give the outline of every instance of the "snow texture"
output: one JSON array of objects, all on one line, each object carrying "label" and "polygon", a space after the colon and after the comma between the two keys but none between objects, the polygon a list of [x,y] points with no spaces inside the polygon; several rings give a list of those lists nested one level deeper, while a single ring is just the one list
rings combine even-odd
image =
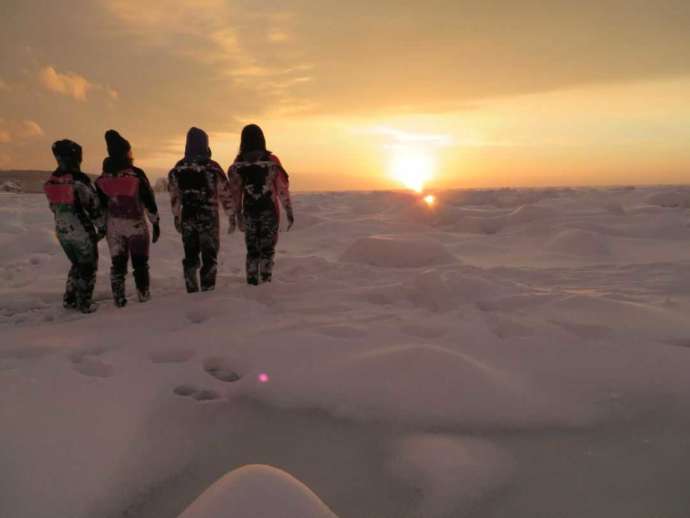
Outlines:
[{"label": "snow texture", "polygon": [[182,513],[179,518],[230,518],[234,517],[271,518],[277,517],[290,518],[335,518],[335,516],[317,496],[302,483],[284,471],[269,466],[257,465],[248,465],[229,473],[213,484]]},{"label": "snow texture", "polygon": [[42,518],[221,516],[314,516],[416,518],[582,517],[686,518],[690,503],[685,481],[690,479],[690,227],[687,188],[618,188],[604,189],[514,189],[438,192],[431,208],[409,193],[310,193],[295,196],[296,227],[280,234],[273,283],[248,287],[243,279],[244,247],[241,233],[223,237],[217,290],[187,296],[181,273],[181,246],[164,193],[157,194],[162,211],[162,238],[151,250],[152,301],[140,305],[128,277],[129,305],[117,310],[110,300],[108,248],[102,242],[96,296],[101,309],[88,317],[62,308],[61,299],[68,264],[53,234],[51,215],[43,195],[0,193],[0,516]]}]

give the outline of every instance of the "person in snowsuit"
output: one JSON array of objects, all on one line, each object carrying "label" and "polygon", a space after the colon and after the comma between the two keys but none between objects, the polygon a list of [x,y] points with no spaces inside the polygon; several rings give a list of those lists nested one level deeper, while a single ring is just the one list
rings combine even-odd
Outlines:
[{"label": "person in snowsuit", "polygon": [[183,270],[187,292],[209,291],[215,289],[217,270],[217,257],[220,245],[219,232],[219,203],[229,218],[228,234],[234,232],[236,225],[235,210],[227,179],[221,166],[211,159],[212,154],[209,147],[208,136],[203,130],[193,127],[188,132],[186,142],[185,155],[170,172],[168,178],[168,187],[176,230],[181,234],[184,248]]},{"label": "person in snowsuit", "polygon": [[111,273],[111,284],[114,301],[117,307],[124,307],[127,303],[125,287],[125,280],[129,258],[131,257],[135,283],[140,303],[150,300],[149,257],[149,248],[150,238],[146,217],[153,227],[153,243],[157,242],[160,236],[159,216],[154,194],[146,174],[140,169],[134,166],[130,143],[114,130],[110,130],[105,133],[108,155],[103,164],[103,172],[96,182],[97,191],[105,209],[107,228],[107,240],[112,260]]},{"label": "person in snowsuit", "polygon": [[241,208],[241,227],[244,231],[247,251],[246,262],[246,276],[248,284],[256,285],[260,282],[271,282],[280,220],[279,200],[286,212],[288,222],[287,231],[293,226],[294,219],[289,190],[289,178],[279,159],[266,149],[265,137],[259,126],[252,124],[243,128],[239,154],[230,168],[228,174],[236,206]]},{"label": "person in snowsuit", "polygon": [[77,309],[84,313],[90,313],[98,309],[92,300],[98,264],[98,252],[97,243],[105,234],[105,222],[97,195],[88,176],[80,170],[82,159],[82,148],[76,143],[69,140],[61,140],[53,143],[52,150],[59,166],[44,185],[44,190],[55,218],[56,235],[59,242],[71,264],[67,279],[63,302],[64,308]]}]

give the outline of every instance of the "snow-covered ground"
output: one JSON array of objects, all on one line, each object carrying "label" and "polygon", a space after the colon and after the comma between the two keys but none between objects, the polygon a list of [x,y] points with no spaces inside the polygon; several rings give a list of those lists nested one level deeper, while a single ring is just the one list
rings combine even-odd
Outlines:
[{"label": "snow-covered ground", "polygon": [[101,310],[88,316],[62,310],[61,298],[67,263],[53,236],[51,216],[42,195],[0,194],[0,516],[15,518],[70,517],[333,517],[686,518],[690,512],[690,216],[690,190],[684,188],[445,191],[432,209],[407,193],[332,193],[296,195],[296,227],[280,238],[274,284],[257,287],[244,286],[242,234],[223,237],[218,290],[209,294],[185,295],[181,275],[181,244],[172,227],[167,197],[160,196],[164,237],[152,249],[153,301],[117,309],[110,303],[107,250],[102,242],[97,296]]}]

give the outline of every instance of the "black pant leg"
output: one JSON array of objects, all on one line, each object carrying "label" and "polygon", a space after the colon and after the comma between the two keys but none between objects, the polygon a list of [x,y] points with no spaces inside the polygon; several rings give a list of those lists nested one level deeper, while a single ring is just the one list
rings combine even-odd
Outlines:
[{"label": "black pant leg", "polygon": [[219,225],[211,225],[205,227],[200,234],[200,245],[202,260],[202,265],[200,274],[201,280],[201,287],[202,291],[212,290],[215,286],[217,274],[217,258],[220,246],[219,229]]},{"label": "black pant leg", "polygon": [[190,293],[199,291],[199,286],[198,273],[200,262],[199,256],[201,251],[200,244],[199,231],[196,224],[192,221],[182,221],[182,237],[185,256],[183,260],[183,270],[187,292]]},{"label": "black pant leg", "polygon": [[277,215],[273,211],[262,214],[260,231],[258,237],[259,259],[259,270],[262,281],[267,282],[271,281],[274,262],[275,250],[278,238],[278,230],[279,224]]},{"label": "black pant leg", "polygon": [[247,253],[246,258],[246,275],[248,284],[258,284],[260,251],[259,242],[259,238],[261,230],[261,223],[260,218],[250,214],[245,214],[245,241]]}]

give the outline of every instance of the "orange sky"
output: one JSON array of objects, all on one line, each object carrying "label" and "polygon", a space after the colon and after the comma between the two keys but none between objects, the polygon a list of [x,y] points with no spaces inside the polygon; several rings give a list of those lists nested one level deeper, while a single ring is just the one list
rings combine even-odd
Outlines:
[{"label": "orange sky", "polygon": [[137,163],[153,177],[163,175],[182,155],[184,134],[192,124],[208,130],[214,155],[226,168],[236,152],[241,125],[253,121],[264,127],[270,148],[283,159],[296,189],[374,189],[400,186],[394,175],[404,161],[432,169],[431,187],[461,187],[654,183],[688,183],[690,165],[690,3],[677,0],[618,0],[550,1],[493,2],[457,0],[350,2],[330,0],[265,1],[210,0],[192,1],[75,0],[5,0],[0,31],[0,168],[53,168],[49,143],[65,136],[81,142],[85,150],[84,170],[97,173],[105,151],[103,132],[113,126],[132,142]]}]

